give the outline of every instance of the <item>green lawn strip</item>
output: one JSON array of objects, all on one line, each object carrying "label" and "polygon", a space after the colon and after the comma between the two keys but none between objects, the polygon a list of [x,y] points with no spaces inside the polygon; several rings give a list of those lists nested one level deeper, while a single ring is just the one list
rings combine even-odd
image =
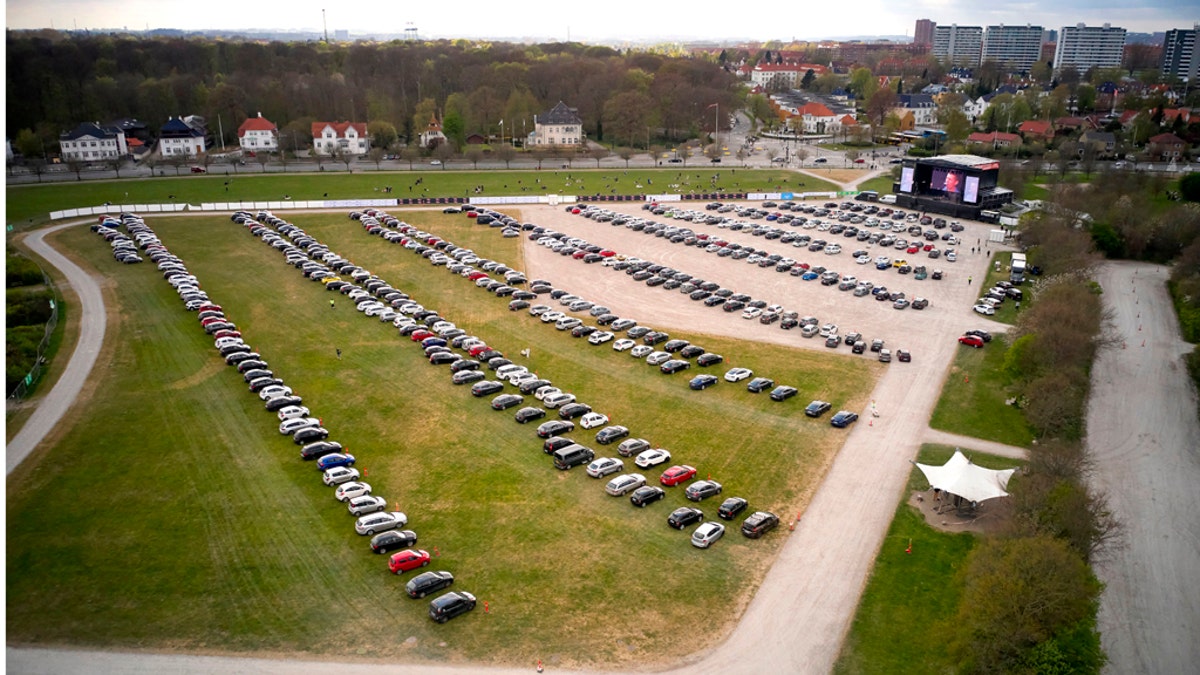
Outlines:
[{"label": "green lawn strip", "polygon": [[[994,287],[998,281],[1008,281],[1010,277],[1010,272],[1012,252],[1006,251],[999,251],[991,255],[985,279],[979,289],[981,294],[990,288]],[[998,322],[1011,325],[1015,324],[1018,312],[1015,300],[1007,299],[997,307],[994,315],[990,318]],[[1026,294],[1021,303],[1023,309],[1028,311],[1032,298],[1032,294]],[[995,268],[998,261],[999,271]],[[1027,286],[1022,290],[1028,290]]]},{"label": "green lawn strip", "polygon": [[[962,590],[957,574],[977,540],[973,534],[943,532],[930,527],[919,512],[906,504],[912,491],[928,490],[929,485],[920,470],[914,466],[879,554],[834,671],[840,675],[863,673],[952,673],[958,666],[948,656],[947,643],[952,637],[953,619]],[[942,464],[950,458],[955,448],[946,446],[924,445],[916,461],[927,464]],[[1010,468],[1019,464],[1013,460],[970,452],[971,461],[981,466],[994,469]],[[911,542],[912,553],[905,552]]]},{"label": "green lawn strip", "polygon": [[[235,175],[184,175],[177,177],[37,184],[8,187],[6,212],[9,222],[20,224],[30,219],[44,218],[50,211],[114,204],[188,203],[292,200],[518,196],[559,194],[585,196],[592,195],[776,191],[803,181],[806,190],[820,191],[837,189],[832,183],[780,169],[746,169],[687,166],[664,169],[599,170],[583,168],[535,171],[525,170],[383,172],[371,171],[352,173],[328,171],[323,173],[263,174],[245,171]],[[483,186],[483,193],[475,193],[476,186]],[[382,191],[390,186],[392,193]]]},{"label": "green lawn strip", "polygon": [[889,173],[883,175],[877,176],[859,184],[857,189],[861,191],[873,190],[879,193],[880,195],[893,194],[893,187],[895,183],[895,179]]},{"label": "green lawn strip", "polygon": [[931,427],[951,432],[1027,448],[1035,436],[1018,409],[1005,403],[1008,393],[1009,380],[1003,371],[1008,345],[1003,337],[997,336],[982,349],[960,347],[942,389],[941,395],[930,422]]},{"label": "green lawn strip", "polygon": [[[266,359],[359,460],[376,492],[408,513],[421,547],[440,554],[429,569],[446,569],[491,608],[440,627],[429,621],[422,601],[410,601],[351,525],[353,520],[331,494],[236,373],[221,362],[207,338],[151,265],[116,265],[102,242],[82,228],[62,233],[61,240],[114,280],[125,325],[112,360],[98,371],[97,396],[42,463],[20,469],[9,479],[8,638],[11,642],[198,649],[516,663],[544,657],[565,664],[593,665],[676,659],[694,648],[676,637],[698,614],[735,618],[782,544],[782,537],[745,541],[732,525],[725,539],[710,551],[698,551],[664,522],[670,510],[686,503],[679,488],[643,511],[607,494],[580,469],[557,473],[532,432],[450,382],[447,369],[430,366],[418,349],[389,326],[366,318],[283,262],[281,255],[224,218],[149,220],[166,244],[183,259]],[[802,388],[802,394],[781,405],[724,382],[702,393],[687,389],[687,374],[668,377],[628,357],[561,333],[404,249],[368,235],[344,215],[304,216],[306,230],[506,351],[516,352],[535,335],[538,371],[715,479],[757,507],[790,514],[814,490],[842,436],[800,412],[809,397],[861,405],[877,371],[858,360],[695,335],[705,346]],[[421,226],[473,245],[500,259],[513,260],[516,242],[436,212]],[[629,602],[630,598],[688,597],[688,602]],[[712,519],[720,498],[699,504]],[[589,432],[575,436],[603,454]],[[665,466],[642,472],[654,483]]]}]

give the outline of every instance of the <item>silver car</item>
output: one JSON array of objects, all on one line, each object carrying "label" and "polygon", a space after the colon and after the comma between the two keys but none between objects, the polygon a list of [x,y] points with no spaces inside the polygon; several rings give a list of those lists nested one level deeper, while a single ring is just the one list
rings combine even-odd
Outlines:
[{"label": "silver car", "polygon": [[407,524],[407,517],[403,512],[384,512],[367,515],[358,518],[355,525],[356,532],[360,535],[373,535],[380,532],[400,528]]},{"label": "silver car", "polygon": [[618,476],[610,481],[606,486],[605,490],[609,495],[616,496],[622,496],[633,490],[646,484],[644,475],[633,473],[635,474],[625,474]]},{"label": "silver car", "polygon": [[385,498],[368,494],[352,498],[348,503],[348,510],[351,515],[358,516],[362,516],[384,510],[387,506],[387,502]]}]

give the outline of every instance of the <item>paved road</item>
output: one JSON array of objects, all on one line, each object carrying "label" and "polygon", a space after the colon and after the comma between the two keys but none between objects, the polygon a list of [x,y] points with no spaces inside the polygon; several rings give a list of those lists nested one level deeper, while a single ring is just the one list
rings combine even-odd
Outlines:
[{"label": "paved road", "polygon": [[1125,347],[1102,352],[1094,366],[1087,427],[1089,452],[1096,463],[1095,484],[1109,496],[1111,506],[1125,528],[1125,545],[1098,565],[1098,574],[1107,587],[1101,601],[1099,619],[1102,641],[1111,661],[1106,673],[1195,673],[1200,663],[1200,589],[1200,423],[1197,419],[1197,400],[1181,358],[1192,346],[1180,340],[1177,321],[1165,286],[1167,267],[1124,262],[1104,264],[1099,275],[1105,306],[1113,312],[1115,325],[1125,341]]},{"label": "paved road", "polygon": [[71,407],[91,372],[103,343],[106,328],[105,307],[100,287],[92,277],[45,242],[45,236],[62,229],[80,224],[76,222],[58,225],[30,233],[24,240],[27,246],[61,272],[80,299],[80,316],[81,335],[61,377],[55,385],[37,404],[37,409],[6,448],[6,474],[12,472],[35,448]]}]

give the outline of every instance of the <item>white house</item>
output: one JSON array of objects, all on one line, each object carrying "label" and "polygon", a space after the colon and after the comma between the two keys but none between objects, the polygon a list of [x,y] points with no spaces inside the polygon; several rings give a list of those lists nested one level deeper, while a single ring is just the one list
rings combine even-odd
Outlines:
[{"label": "white house", "polygon": [[312,125],[313,151],[321,155],[333,155],[336,151],[347,152],[356,156],[366,155],[368,151],[368,137],[365,123],[343,122],[314,122]]},{"label": "white house", "polygon": [[97,123],[83,123],[71,131],[59,135],[62,161],[99,161],[122,158],[128,155],[129,151],[124,132],[119,128],[110,126],[102,127]]},{"label": "white house", "polygon": [[548,113],[534,116],[535,130],[528,135],[527,144],[532,146],[579,145],[583,143],[582,121],[577,113],[577,109],[567,106],[560,100]]},{"label": "white house", "polygon": [[192,115],[184,118],[170,118],[166,124],[160,129],[159,150],[162,157],[189,156],[196,156],[205,152],[206,148],[206,129],[204,117]]},{"label": "white house", "polygon": [[244,151],[255,152],[261,151],[268,152],[278,151],[278,130],[276,125],[265,118],[259,112],[256,117],[252,117],[245,120],[238,129],[239,142],[240,146]]},{"label": "white house", "polygon": [[443,128],[435,116],[431,116],[430,120],[425,130],[419,136],[419,141],[422,148],[433,149],[448,139],[444,136]]},{"label": "white house", "polygon": [[904,118],[905,113],[911,112],[915,126],[929,126],[937,123],[937,106],[932,97],[926,94],[900,94],[898,98],[898,103],[895,111],[898,117]]}]

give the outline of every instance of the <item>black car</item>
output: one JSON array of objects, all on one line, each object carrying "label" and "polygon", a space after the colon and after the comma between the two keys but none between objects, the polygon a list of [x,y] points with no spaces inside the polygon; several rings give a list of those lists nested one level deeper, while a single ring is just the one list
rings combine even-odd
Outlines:
[{"label": "black car", "polygon": [[693,390],[703,390],[719,382],[719,378],[717,376],[710,374],[703,374],[695,377],[689,382],[689,387]]},{"label": "black car", "polygon": [[662,499],[665,497],[665,492],[662,488],[655,486],[643,486],[636,489],[630,496],[630,500],[633,505],[639,507],[644,507],[649,504]]},{"label": "black car", "polygon": [[296,431],[293,435],[293,442],[298,445],[303,445],[310,444],[317,441],[323,441],[328,437],[330,432],[322,427],[318,426],[316,427],[307,427]]},{"label": "black car", "polygon": [[896,353],[898,362],[911,362],[911,356],[910,352],[904,349],[898,349]]},{"label": "black car", "polygon": [[825,341],[825,347],[837,349],[841,343],[841,341],[837,335],[832,335],[827,337]]},{"label": "black car", "polygon": [[390,530],[374,536],[370,542],[370,547],[373,553],[380,554],[393,550],[407,548],[416,545],[418,539],[416,533],[410,530]]},{"label": "black car", "polygon": [[826,412],[831,409],[831,404],[827,402],[819,400],[814,400],[804,410],[805,414],[810,417],[819,417]]},{"label": "black car", "polygon": [[341,452],[343,448],[341,444],[336,442],[318,441],[303,446],[301,449],[301,458],[304,460],[312,460],[317,459],[327,454]]},{"label": "black car", "polygon": [[713,353],[702,353],[697,360],[697,365],[703,367],[719,364],[723,362],[723,358],[721,355]]},{"label": "black car", "polygon": [[964,335],[970,335],[978,337],[986,343],[992,341],[992,335],[986,331],[977,329],[973,329],[965,332]]},{"label": "black car", "polygon": [[262,377],[251,381],[248,386],[251,392],[257,393],[266,388],[272,386],[284,385],[284,381],[280,378],[268,377]]},{"label": "black car", "polygon": [[424,597],[428,594],[451,586],[454,581],[453,575],[447,571],[429,571],[416,576],[409,580],[404,588],[410,598],[419,599]]},{"label": "black car", "polygon": [[743,522],[741,529],[743,535],[748,538],[755,539],[770,531],[779,525],[779,518],[773,513],[760,511],[752,514]]},{"label": "black car", "polygon": [[[645,334],[642,339],[645,344],[653,346],[669,340],[669,336],[666,332],[652,331]],[[626,334],[632,334],[633,330]]]},{"label": "black car", "polygon": [[303,401],[300,396],[279,396],[268,400],[265,404],[266,411],[275,412],[285,407],[296,405],[301,405]]},{"label": "black car", "polygon": [[703,347],[692,344],[685,347],[679,351],[679,356],[682,358],[693,358],[705,354],[706,352]]},{"label": "black car", "polygon": [[855,422],[858,418],[858,414],[850,411],[839,411],[831,420],[831,426],[838,428],[844,428]]},{"label": "black car", "polygon": [[690,345],[689,341],[680,339],[674,339],[666,342],[663,347],[663,350],[669,353],[673,353],[678,352]]},{"label": "black car", "polygon": [[548,438],[574,430],[575,423],[565,420],[552,420],[542,423],[538,428],[536,433],[539,438]]},{"label": "black car", "polygon": [[[638,339],[643,337],[650,333],[651,329],[645,326],[637,326],[635,325],[627,330],[626,335],[631,339]],[[618,330],[614,324],[614,330]]]},{"label": "black car", "polygon": [[545,417],[546,413],[544,409],[536,407],[524,407],[515,414],[515,421],[522,424]]},{"label": "black car", "polygon": [[482,368],[482,364],[478,361],[466,359],[460,359],[452,363],[450,369],[452,373],[469,370],[478,370]]},{"label": "black car", "polygon": [[568,420],[580,417],[592,411],[591,406],[578,402],[565,405],[559,409],[559,417],[563,420]]},{"label": "black car", "polygon": [[668,525],[676,529],[682,530],[689,525],[704,521],[704,513],[698,508],[685,506],[677,509],[670,514],[668,518]]},{"label": "black car", "polygon": [[775,401],[783,401],[796,395],[798,390],[795,387],[783,385],[774,389],[770,394],[770,398]]},{"label": "black car", "polygon": [[504,385],[500,381],[488,380],[475,383],[472,387],[471,392],[474,397],[481,397],[504,390]]},{"label": "black car", "polygon": [[725,520],[731,520],[747,508],[748,502],[744,498],[736,497],[732,497],[725,500],[718,509],[718,516]]},{"label": "black car", "polygon": [[566,437],[558,436],[552,436],[543,442],[543,453],[552,455],[556,451],[569,446],[576,445],[575,441]]},{"label": "black car", "polygon": [[685,360],[674,359],[664,362],[660,367],[660,371],[664,374],[673,374],[691,368],[691,363]]},{"label": "black car", "polygon": [[431,619],[439,623],[444,623],[454,617],[474,609],[476,605],[476,597],[466,592],[449,592],[433,600],[430,604],[429,615]]},{"label": "black car", "polygon": [[524,395],[530,395],[536,392],[539,388],[551,385],[551,381],[543,379],[536,379],[521,383],[518,387],[518,391]]},{"label": "black car", "polygon": [[502,394],[492,399],[491,406],[494,410],[505,410],[523,403],[524,397],[514,394]]},{"label": "black car", "polygon": [[753,393],[760,393],[775,386],[774,381],[768,378],[758,377],[750,381],[747,386],[747,390]]},{"label": "black car", "polygon": [[462,355],[451,352],[436,352],[429,356],[429,362],[434,365],[452,364],[463,359]]},{"label": "black car", "polygon": [[606,445],[614,442],[628,436],[629,432],[628,428],[623,426],[616,425],[603,428],[596,435],[596,442],[602,445]]},{"label": "black car", "polygon": [[597,331],[596,326],[584,325],[580,325],[572,329],[571,334],[572,336],[577,338],[581,337],[585,337]]}]

